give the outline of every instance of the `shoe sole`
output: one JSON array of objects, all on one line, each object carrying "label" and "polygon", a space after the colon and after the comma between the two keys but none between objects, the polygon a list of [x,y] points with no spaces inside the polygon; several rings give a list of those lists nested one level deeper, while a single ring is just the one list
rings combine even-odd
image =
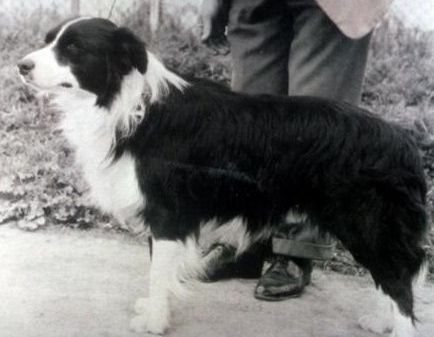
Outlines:
[{"label": "shoe sole", "polygon": [[254,297],[259,300],[261,300],[269,302],[277,302],[286,300],[300,297],[302,295],[303,291],[301,291],[301,292],[288,295],[270,296],[254,293]]}]

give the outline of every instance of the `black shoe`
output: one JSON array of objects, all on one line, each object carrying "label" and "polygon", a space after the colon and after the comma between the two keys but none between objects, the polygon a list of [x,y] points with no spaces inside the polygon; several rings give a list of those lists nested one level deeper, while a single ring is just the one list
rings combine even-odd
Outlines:
[{"label": "black shoe", "polygon": [[236,249],[232,246],[223,244],[216,244],[205,254],[204,258],[206,261],[206,274],[204,282],[214,282],[225,279],[234,278],[259,278],[261,275],[263,261],[263,257],[259,254],[252,253],[248,252],[243,254],[239,258],[235,258]]},{"label": "black shoe", "polygon": [[300,296],[303,291],[305,286],[309,284],[311,280],[312,264],[311,260],[301,259],[290,259],[284,256],[275,256],[270,266],[262,276],[258,282],[254,292],[255,298],[268,301],[279,301]]}]

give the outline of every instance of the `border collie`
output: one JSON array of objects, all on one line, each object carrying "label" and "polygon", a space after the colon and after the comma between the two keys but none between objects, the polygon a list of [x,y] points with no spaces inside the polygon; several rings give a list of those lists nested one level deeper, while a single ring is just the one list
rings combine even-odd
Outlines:
[{"label": "border collie", "polygon": [[287,216],[305,219],[340,239],[357,261],[370,271],[380,294],[391,300],[394,316],[394,336],[407,337],[414,335],[413,282],[424,264],[422,241],[427,231],[426,202],[426,185],[418,149],[408,133],[368,112],[351,105],[314,97],[277,97],[266,95],[251,96],[233,92],[225,87],[202,79],[181,77],[168,69],[146,50],[144,43],[126,28],[121,28],[106,19],[82,17],[64,22],[47,34],[44,47],[25,56],[18,64],[18,70],[23,81],[30,87],[53,96],[53,102],[64,114],[62,125],[65,134],[76,150],[76,157],[91,188],[91,194],[102,209],[127,224],[147,224],[152,235],[153,250],[147,311],[134,318],[131,324],[135,330],[161,334],[169,327],[170,297],[188,286],[189,280],[201,275],[205,267],[201,254],[201,238],[208,242],[225,242],[236,246],[238,254],[245,251],[251,243],[270,237]]}]

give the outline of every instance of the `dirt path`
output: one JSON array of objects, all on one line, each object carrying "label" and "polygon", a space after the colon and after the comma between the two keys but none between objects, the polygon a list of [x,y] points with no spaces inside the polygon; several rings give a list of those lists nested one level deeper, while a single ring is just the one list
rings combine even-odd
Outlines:
[{"label": "dirt path", "polygon": [[[0,337],[135,337],[140,336],[128,330],[129,319],[133,316],[131,307],[137,297],[146,295],[149,262],[147,249],[133,240],[121,235],[105,234],[100,232],[52,231],[28,233],[1,225],[0,233]],[[364,313],[371,311],[374,301],[374,292],[369,279],[349,277],[315,271],[313,282],[302,298],[278,303],[261,302],[253,299],[252,292],[255,282],[235,280],[204,285],[191,300],[177,306],[173,327],[169,335],[180,337],[247,336],[251,337],[278,336],[311,337],[348,337],[375,336],[359,329],[357,325],[357,318]],[[419,317],[422,322],[419,329],[423,337],[433,336],[434,326],[434,287],[427,287],[424,292],[424,303]]]}]

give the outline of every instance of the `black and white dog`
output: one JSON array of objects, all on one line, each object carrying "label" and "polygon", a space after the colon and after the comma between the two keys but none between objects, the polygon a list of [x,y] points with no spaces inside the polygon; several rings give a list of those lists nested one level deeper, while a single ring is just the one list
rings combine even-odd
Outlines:
[{"label": "black and white dog", "polygon": [[76,156],[98,205],[121,221],[132,224],[148,224],[153,238],[153,256],[150,274],[150,290],[147,311],[133,319],[132,326],[137,330],[160,334],[169,327],[171,293],[180,293],[190,278],[200,275],[204,268],[200,247],[202,237],[235,245],[239,253],[247,249],[252,242],[269,237],[286,217],[306,219],[340,239],[358,261],[369,270],[382,295],[391,299],[394,315],[394,336],[405,337],[414,335],[413,283],[422,267],[425,256],[421,244],[427,229],[425,206],[426,187],[420,158],[415,143],[404,130],[354,106],[313,97],[276,97],[265,95],[252,96],[235,93],[224,87],[201,79],[184,78],[170,71],[145,49],[145,44],[127,29],[118,27],[108,20],[96,18],[78,18],[63,23],[47,34],[46,46],[25,56],[17,65],[24,83],[38,90],[52,94],[54,104],[64,112],[63,131],[76,150]]}]

